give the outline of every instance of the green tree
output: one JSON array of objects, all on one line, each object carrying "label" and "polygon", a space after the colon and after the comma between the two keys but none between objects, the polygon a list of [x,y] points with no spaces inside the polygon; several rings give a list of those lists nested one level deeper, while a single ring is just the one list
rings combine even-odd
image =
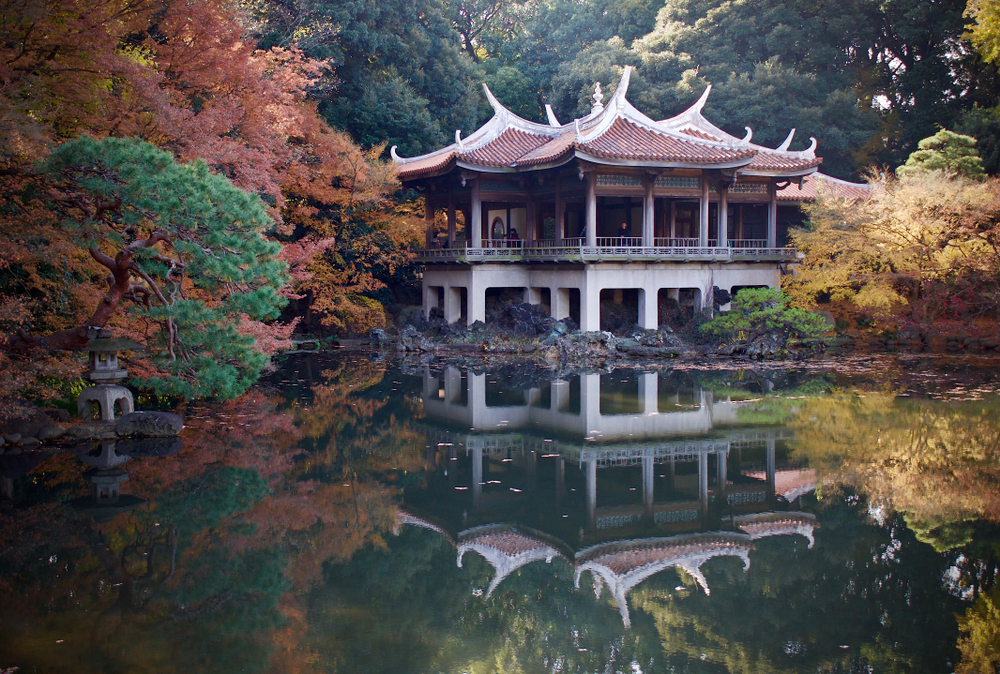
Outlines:
[{"label": "green tree", "polygon": [[775,340],[777,349],[782,348],[790,337],[807,338],[820,338],[828,329],[824,318],[797,307],[789,307],[791,299],[780,288],[755,288],[741,290],[733,300],[730,311],[719,314],[700,328],[703,332],[748,346],[766,336]]},{"label": "green tree", "polygon": [[949,175],[961,175],[972,178],[981,178],[984,174],[981,160],[977,153],[975,138],[955,133],[946,129],[942,129],[934,135],[920,141],[918,145],[919,149],[911,154],[904,165],[897,168],[897,174],[901,176],[920,171],[942,171]]},{"label": "green tree", "polygon": [[41,167],[46,186],[57,194],[51,206],[62,214],[61,233],[88,253],[109,278],[104,297],[93,297],[94,310],[81,324],[30,342],[52,349],[78,348],[87,345],[92,328],[107,326],[126,306],[131,317],[148,325],[147,346],[158,369],[141,378],[156,392],[192,397],[213,395],[227,398],[237,396],[256,380],[269,359],[248,325],[276,317],[286,300],[279,290],[289,282],[285,264],[277,259],[281,246],[263,236],[273,224],[261,199],[233,186],[226,178],[209,172],[203,161],[179,165],[170,154],[139,140],[110,138],[97,140],[84,136],[59,146]]}]

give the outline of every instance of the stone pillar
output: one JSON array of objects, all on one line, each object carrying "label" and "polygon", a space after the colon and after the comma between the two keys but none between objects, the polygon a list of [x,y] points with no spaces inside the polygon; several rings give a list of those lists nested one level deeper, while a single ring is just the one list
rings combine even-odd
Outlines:
[{"label": "stone pillar", "polygon": [[556,320],[562,320],[570,315],[570,301],[568,288],[558,288],[554,287],[550,289],[550,315]]},{"label": "stone pillar", "polygon": [[456,367],[450,367],[445,370],[444,377],[445,401],[450,404],[460,400],[461,392],[461,370]]},{"label": "stone pillar", "polygon": [[[479,178],[472,178],[471,203],[471,213],[470,222],[466,222],[466,239],[472,242],[467,244],[474,248],[482,248],[482,205],[480,193]],[[470,315],[472,301],[470,287]],[[468,235],[471,229],[471,237]]]},{"label": "stone pillar", "polygon": [[645,516],[649,519],[653,518],[654,491],[654,465],[652,456],[644,456],[642,460],[643,503]]},{"label": "stone pillar", "polygon": [[593,247],[597,246],[596,235],[597,204],[596,191],[596,172],[590,171],[585,174],[586,188],[586,246]]},{"label": "stone pillar", "polygon": [[638,313],[639,324],[641,328],[649,330],[654,330],[658,328],[658,313],[657,290],[654,288],[644,288],[639,290],[639,302]]},{"label": "stone pillar", "polygon": [[670,201],[669,224],[669,238],[673,239],[676,238],[676,200],[672,199]]},{"label": "stone pillar", "polygon": [[776,456],[775,440],[773,435],[767,438],[766,453],[766,466],[767,498],[769,503],[775,502]]},{"label": "stone pillar", "polygon": [[642,373],[639,377],[639,396],[643,403],[643,414],[648,415],[658,413],[658,376],[655,371],[650,373]]},{"label": "stone pillar", "polygon": [[718,214],[718,246],[723,248],[728,247],[728,185],[719,190],[720,197]]},{"label": "stone pillar", "polygon": [[587,504],[587,518],[588,530],[592,532],[596,530],[596,517],[597,487],[596,481],[597,467],[595,458],[589,458],[585,464],[586,476]]},{"label": "stone pillar", "polygon": [[454,248],[456,239],[456,225],[457,221],[456,216],[456,210],[451,192],[449,192],[447,208],[448,230],[447,239],[449,248]]},{"label": "stone pillar", "polygon": [[700,178],[701,194],[699,201],[699,246],[704,247],[708,246],[709,218],[709,182],[704,175]]},{"label": "stone pillar", "polygon": [[590,275],[585,273],[583,282],[580,289],[580,330],[586,332],[600,331],[600,290],[590,277]]},{"label": "stone pillar", "polygon": [[538,210],[536,201],[531,197],[526,206],[526,230],[524,238],[529,245],[538,239],[538,227],[537,216]]},{"label": "stone pillar", "polygon": [[469,281],[467,293],[467,324],[471,325],[477,321],[481,321],[485,322],[485,297],[486,287],[482,278],[478,278],[474,268],[469,271],[468,275]]},{"label": "stone pillar", "polygon": [[727,452],[721,452],[717,454],[717,497],[721,503],[725,503],[727,483]]},{"label": "stone pillar", "polygon": [[435,230],[435,215],[433,206],[429,195],[425,195],[425,242],[426,248],[432,248],[434,245],[436,231]]},{"label": "stone pillar", "polygon": [[560,456],[555,459],[556,463],[555,471],[556,493],[556,505],[557,511],[559,510],[561,503],[565,497],[566,490],[565,483],[565,462],[564,457]]},{"label": "stone pillar", "polygon": [[476,441],[472,450],[472,471],[473,507],[474,511],[478,512],[481,506],[482,488],[484,480],[483,473],[483,454],[482,443]]},{"label": "stone pillar", "polygon": [[449,286],[445,288],[444,317],[447,323],[451,324],[457,322],[461,316],[461,287],[453,287]]},{"label": "stone pillar", "polygon": [[666,291],[669,299],[673,299],[674,301],[679,302],[679,294],[680,288],[671,288]]},{"label": "stone pillar", "polygon": [[541,303],[541,288],[533,287],[529,287],[525,289],[523,301],[528,304],[537,305]]},{"label": "stone pillar", "polygon": [[557,175],[555,177],[555,223],[554,240],[557,246],[563,243],[564,235],[565,205],[561,195],[561,176]]},{"label": "stone pillar", "polygon": [[655,181],[655,176],[646,174],[644,181],[645,192],[644,196],[643,211],[642,245],[645,247],[652,247],[654,244],[654,204],[653,189]]},{"label": "stone pillar", "polygon": [[425,280],[423,291],[423,311],[425,318],[429,318],[429,314],[432,308],[438,307],[438,287],[427,285]]},{"label": "stone pillar", "polygon": [[776,187],[773,181],[768,186],[770,200],[768,204],[767,223],[767,246],[770,248],[776,248],[777,222],[777,206]]},{"label": "stone pillar", "polygon": [[709,497],[708,490],[708,476],[707,453],[701,451],[698,456],[698,474],[699,496],[702,526],[704,526],[708,511],[708,501]]}]

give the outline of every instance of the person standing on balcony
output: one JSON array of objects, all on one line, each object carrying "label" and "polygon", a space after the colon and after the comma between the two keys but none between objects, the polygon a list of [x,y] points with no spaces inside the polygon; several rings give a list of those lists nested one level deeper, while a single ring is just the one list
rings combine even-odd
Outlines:
[{"label": "person standing on balcony", "polygon": [[619,245],[623,246],[630,245],[628,240],[631,235],[630,229],[627,222],[622,221],[618,234],[620,238]]}]

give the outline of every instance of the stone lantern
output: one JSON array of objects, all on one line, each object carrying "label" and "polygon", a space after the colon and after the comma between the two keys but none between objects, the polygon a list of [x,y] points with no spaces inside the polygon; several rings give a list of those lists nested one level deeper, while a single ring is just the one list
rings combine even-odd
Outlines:
[{"label": "stone lantern", "polygon": [[127,377],[128,371],[118,366],[117,352],[121,350],[144,350],[143,345],[128,339],[107,337],[107,331],[101,331],[101,336],[92,339],[88,347],[89,355],[89,369],[85,376],[96,385],[87,388],[80,394],[77,405],[78,415],[85,419],[91,419],[91,404],[96,401],[100,408],[100,420],[105,421],[115,421],[115,403],[119,402],[123,414],[131,413],[135,408],[132,393],[125,387],[117,384]]}]

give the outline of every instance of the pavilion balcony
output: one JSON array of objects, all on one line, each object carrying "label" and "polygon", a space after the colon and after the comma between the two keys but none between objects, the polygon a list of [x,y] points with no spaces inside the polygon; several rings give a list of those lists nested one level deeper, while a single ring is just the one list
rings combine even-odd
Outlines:
[{"label": "pavilion balcony", "polygon": [[587,246],[585,238],[568,238],[561,241],[545,240],[528,242],[521,240],[484,240],[481,247],[473,248],[468,241],[457,241],[455,247],[420,249],[416,251],[417,262],[427,264],[506,262],[530,263],[536,262],[719,262],[794,261],[797,257],[797,250],[791,247],[768,247],[766,239],[745,239],[729,240],[727,246],[719,246],[717,240],[709,239],[704,247],[697,238],[654,238],[652,246],[643,246],[641,237],[597,237],[595,246]]}]

